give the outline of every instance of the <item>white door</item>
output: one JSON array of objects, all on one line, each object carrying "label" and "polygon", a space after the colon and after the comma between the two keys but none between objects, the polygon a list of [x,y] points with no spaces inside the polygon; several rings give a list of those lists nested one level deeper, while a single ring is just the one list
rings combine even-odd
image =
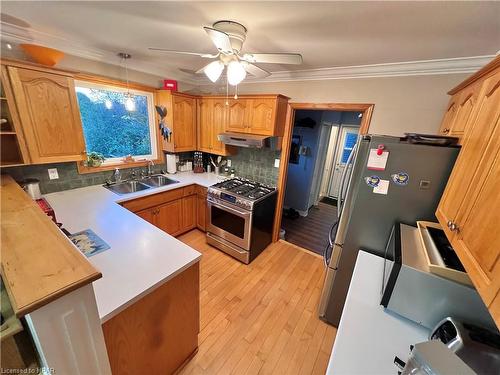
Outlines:
[{"label": "white door", "polygon": [[341,177],[346,165],[346,163],[353,148],[356,142],[359,130],[359,127],[342,126],[340,133],[340,137],[338,139],[339,143],[338,144],[334,162],[334,171],[331,177],[329,192],[329,196],[334,198],[338,198],[338,191]]}]

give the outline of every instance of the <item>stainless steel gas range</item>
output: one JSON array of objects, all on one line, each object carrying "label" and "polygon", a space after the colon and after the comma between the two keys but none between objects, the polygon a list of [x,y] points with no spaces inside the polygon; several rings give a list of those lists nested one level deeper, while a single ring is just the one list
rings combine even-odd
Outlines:
[{"label": "stainless steel gas range", "polygon": [[239,178],[232,178],[209,187],[207,196],[208,212],[207,242],[244,263],[248,264],[257,256],[271,243],[277,194],[275,188]]}]

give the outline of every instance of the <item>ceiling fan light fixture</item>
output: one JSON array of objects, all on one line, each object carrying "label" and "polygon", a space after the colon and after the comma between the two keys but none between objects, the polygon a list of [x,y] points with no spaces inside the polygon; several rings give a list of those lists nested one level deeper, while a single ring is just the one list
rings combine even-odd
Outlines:
[{"label": "ceiling fan light fixture", "polygon": [[203,71],[204,71],[205,75],[214,83],[218,80],[221,75],[223,70],[224,70],[224,64],[219,60],[215,61],[214,61],[206,66]]},{"label": "ceiling fan light fixture", "polygon": [[235,60],[236,61],[231,61],[228,65],[227,71],[227,75],[228,83],[233,86],[235,86],[245,79],[246,75],[246,71],[243,66],[240,62]]}]

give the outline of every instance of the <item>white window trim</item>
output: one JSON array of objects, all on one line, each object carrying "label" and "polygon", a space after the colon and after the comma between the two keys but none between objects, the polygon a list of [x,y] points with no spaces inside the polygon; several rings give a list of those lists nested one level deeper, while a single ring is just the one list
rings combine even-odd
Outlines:
[{"label": "white window trim", "polygon": [[[156,160],[158,156],[157,132],[155,120],[154,97],[153,92],[144,91],[133,89],[128,89],[123,87],[86,81],[81,81],[75,80],[75,87],[83,87],[91,89],[106,89],[118,92],[129,92],[133,95],[141,95],[147,97],[147,102],[149,125],[151,148],[151,154],[145,155],[132,155],[135,161],[150,160]],[[103,166],[124,163],[124,157],[110,158],[106,158],[102,165]]]}]

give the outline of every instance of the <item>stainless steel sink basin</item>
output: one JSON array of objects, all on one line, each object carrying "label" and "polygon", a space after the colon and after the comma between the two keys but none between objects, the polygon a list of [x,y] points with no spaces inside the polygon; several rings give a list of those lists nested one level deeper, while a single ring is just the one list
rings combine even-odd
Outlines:
[{"label": "stainless steel sink basin", "polygon": [[106,188],[120,195],[132,193],[148,189],[152,187],[138,181],[125,181],[127,182],[115,183],[117,184],[104,185]]},{"label": "stainless steel sink basin", "polygon": [[147,177],[142,179],[141,182],[149,186],[154,187],[160,187],[172,184],[174,184],[180,182],[169,178],[162,175],[152,175],[154,176]]}]

